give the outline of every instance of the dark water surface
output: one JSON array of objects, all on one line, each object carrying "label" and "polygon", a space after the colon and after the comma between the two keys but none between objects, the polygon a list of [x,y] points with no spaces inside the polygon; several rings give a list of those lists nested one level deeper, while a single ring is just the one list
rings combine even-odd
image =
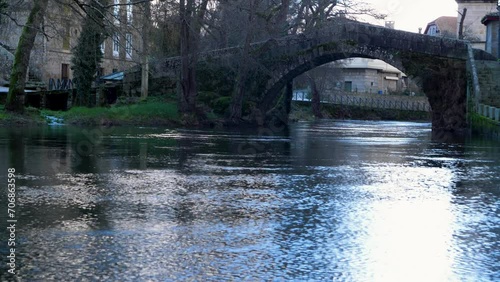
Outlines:
[{"label": "dark water surface", "polygon": [[[6,191],[7,168],[15,167],[17,180],[17,277],[27,281],[351,281],[500,281],[500,261],[500,144],[482,140],[469,140],[459,143],[440,143],[431,140],[430,124],[394,122],[330,122],[294,124],[288,131],[272,135],[270,130],[247,132],[204,130],[170,130],[162,128],[142,128],[82,129],[63,126],[39,129],[0,129],[1,181]],[[5,260],[8,253],[6,232],[2,231],[0,246],[2,261],[0,280],[9,280]],[[5,231],[7,199],[5,191],[0,198],[0,227]]]}]

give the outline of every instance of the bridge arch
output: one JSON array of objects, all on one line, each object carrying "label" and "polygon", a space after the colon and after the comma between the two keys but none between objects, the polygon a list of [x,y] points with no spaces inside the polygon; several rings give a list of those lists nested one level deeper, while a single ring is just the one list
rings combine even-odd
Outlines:
[{"label": "bridge arch", "polygon": [[308,71],[312,70],[317,67],[333,62],[344,59],[355,58],[378,59],[390,64],[403,71],[404,73],[404,67],[402,67],[402,62],[392,55],[390,58],[379,56],[381,57],[376,57],[369,55],[357,53],[334,53],[330,54],[325,54],[312,58],[308,61],[300,63],[298,65],[290,67],[274,80],[270,82],[263,96],[262,105],[272,105],[275,100],[282,94],[282,90],[295,78]]},{"label": "bridge arch", "polygon": [[[436,37],[397,30],[351,21],[339,21],[310,33],[289,36],[251,44],[250,54],[253,69],[258,74],[252,84],[260,93],[255,99],[257,111],[249,117],[259,123],[263,119],[268,121],[279,100],[291,102],[291,99],[278,99],[283,93],[282,89],[295,77],[313,68],[332,61],[354,57],[377,59],[387,62],[411,76],[420,78],[422,90],[428,98],[432,109],[432,117],[433,129],[455,132],[466,129],[466,96],[467,80],[466,65],[469,55],[467,42],[460,40]],[[206,52],[199,55],[199,59],[208,64],[216,62],[220,64],[233,56],[241,56],[242,47],[234,47]],[[174,57],[152,67],[157,77],[175,77],[180,71],[180,57]],[[480,50],[473,50],[473,55],[476,60],[497,60],[492,55]]]},{"label": "bridge arch", "polygon": [[[272,51],[261,57],[257,57],[270,73],[259,107],[260,111],[269,115],[283,93],[283,89],[297,76],[320,65],[337,60],[355,57],[379,59],[388,63],[401,70],[411,77],[418,77],[423,91],[428,98],[432,111],[432,119],[433,129],[454,132],[463,132],[467,127],[466,121],[467,87],[466,62],[468,57],[468,47],[466,42],[454,39],[440,38],[357,23],[347,23],[338,25],[314,34],[302,35],[298,38],[286,38],[265,44],[263,49]],[[474,50],[475,57],[482,59],[494,59],[491,55],[479,50]],[[291,104],[291,98],[281,99]],[[284,106],[289,109],[289,105]]]}]

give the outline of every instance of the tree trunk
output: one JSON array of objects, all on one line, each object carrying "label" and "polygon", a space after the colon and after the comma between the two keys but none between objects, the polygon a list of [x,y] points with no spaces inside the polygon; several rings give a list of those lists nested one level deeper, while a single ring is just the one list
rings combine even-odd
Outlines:
[{"label": "tree trunk", "polygon": [[232,96],[230,108],[230,121],[237,122],[241,119],[242,115],[243,99],[245,95],[246,91],[245,87],[246,87],[245,83],[248,77],[249,66],[249,57],[250,45],[253,39],[254,28],[253,26],[255,11],[259,0],[253,0],[251,3],[248,20],[247,27],[247,32],[244,45],[242,52],[242,58],[238,70],[236,85],[235,89]]},{"label": "tree trunk", "polygon": [[321,112],[320,98],[320,95],[315,81],[313,77],[309,75],[308,76],[308,77],[310,84],[312,96],[312,100],[311,102],[313,114],[316,118],[320,119],[324,117]]},{"label": "tree trunk", "polygon": [[187,114],[194,111],[189,100],[192,91],[196,92],[196,84],[191,82],[193,81],[192,77],[194,73],[191,62],[191,45],[192,43],[190,31],[191,22],[192,18],[193,0],[187,0],[187,5],[184,0],[180,0],[180,6],[181,28],[180,32],[181,66],[181,76],[180,80],[181,88],[179,109],[182,114]]},{"label": "tree trunk", "polygon": [[142,33],[142,44],[143,49],[141,61],[142,61],[142,65],[141,72],[142,72],[141,79],[141,99],[145,100],[148,96],[149,86],[148,81],[149,83],[149,63],[148,59],[149,55],[149,34],[150,30],[151,10],[150,2],[146,1],[144,4],[144,9]]},{"label": "tree trunk", "polygon": [[29,64],[31,50],[32,50],[37,33],[43,21],[44,15],[48,4],[48,0],[34,0],[34,5],[28,17],[26,24],[23,28],[16,51],[10,81],[9,91],[6,102],[5,109],[10,111],[22,113],[24,109],[24,90],[26,83],[26,77]]},{"label": "tree trunk", "polygon": [[464,21],[466,17],[467,12],[467,8],[464,8],[462,13],[461,14],[461,18],[459,24],[458,38],[461,40],[464,39]]},{"label": "tree trunk", "polygon": [[181,85],[181,89],[179,107],[181,114],[191,114],[196,112],[196,96],[197,92],[196,79],[196,67],[199,35],[201,27],[201,22],[205,15],[208,3],[208,0],[203,0],[199,7],[199,12],[195,13],[195,0],[180,0],[180,7],[181,27],[180,34],[181,56],[181,77],[180,81]]}]

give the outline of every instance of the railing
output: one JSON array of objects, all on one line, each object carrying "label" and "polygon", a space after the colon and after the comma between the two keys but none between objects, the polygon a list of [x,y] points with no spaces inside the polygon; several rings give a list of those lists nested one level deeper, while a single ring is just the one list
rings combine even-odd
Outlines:
[{"label": "railing", "polygon": [[[368,108],[385,109],[389,109],[409,111],[421,111],[430,112],[431,110],[430,106],[428,102],[396,99],[389,99],[382,97],[360,97],[345,95],[329,95],[321,99],[321,103],[334,104],[338,105],[353,106],[363,107]],[[304,101],[308,102],[311,101],[307,92],[294,92],[292,100],[295,101]]]},{"label": "railing", "polygon": [[58,90],[68,90],[73,89],[73,86],[74,82],[70,79],[56,79],[50,78],[49,81],[49,85],[48,89],[49,91]]}]

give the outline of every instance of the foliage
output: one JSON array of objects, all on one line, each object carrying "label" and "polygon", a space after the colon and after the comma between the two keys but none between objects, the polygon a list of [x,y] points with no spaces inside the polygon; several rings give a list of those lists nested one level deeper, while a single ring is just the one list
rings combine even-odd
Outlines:
[{"label": "foliage", "polygon": [[[377,120],[387,120],[410,121],[431,121],[430,113],[426,112],[397,110],[391,109],[373,109],[355,106],[337,105],[324,105],[322,108],[323,115],[328,118],[341,119]],[[309,102],[293,102],[292,107],[291,120],[309,120],[313,117]]]},{"label": "foliage", "polygon": [[4,126],[4,125],[8,126],[31,125],[39,125],[44,123],[44,121],[40,115],[40,110],[30,107],[25,108],[23,114],[11,113],[7,113],[2,105],[0,108],[0,125]]},{"label": "foliage", "polygon": [[199,80],[198,85],[199,90],[202,91],[214,92],[221,96],[230,96],[233,91],[235,84],[234,78],[235,74],[233,69],[229,67],[217,64],[212,64],[210,65],[206,63],[199,63],[197,67],[197,76]]},{"label": "foliage", "polygon": [[2,14],[6,9],[8,6],[8,2],[7,4],[6,0],[0,0],[0,19],[2,15]]},{"label": "foliage", "polygon": [[90,106],[90,90],[98,68],[101,62],[103,56],[100,45],[104,40],[106,36],[105,32],[103,32],[105,11],[102,5],[99,5],[97,1],[91,1],[90,7],[85,10],[86,16],[83,22],[83,27],[76,46],[73,50],[73,56],[71,61],[74,74],[74,79],[76,82],[76,86],[77,94],[75,104],[81,106]]},{"label": "foliage", "polygon": [[116,106],[109,108],[100,108],[74,107],[65,112],[43,110],[41,114],[55,116],[64,119],[65,123],[87,125],[110,124],[174,124],[178,123],[179,117],[176,103],[168,103],[164,102],[160,99],[149,99],[145,101],[137,104],[129,105]]},{"label": "foliage", "polygon": [[221,97],[217,99],[216,99],[213,104],[213,109],[215,113],[222,114],[226,114],[227,111],[229,107],[231,101],[231,97]]}]

